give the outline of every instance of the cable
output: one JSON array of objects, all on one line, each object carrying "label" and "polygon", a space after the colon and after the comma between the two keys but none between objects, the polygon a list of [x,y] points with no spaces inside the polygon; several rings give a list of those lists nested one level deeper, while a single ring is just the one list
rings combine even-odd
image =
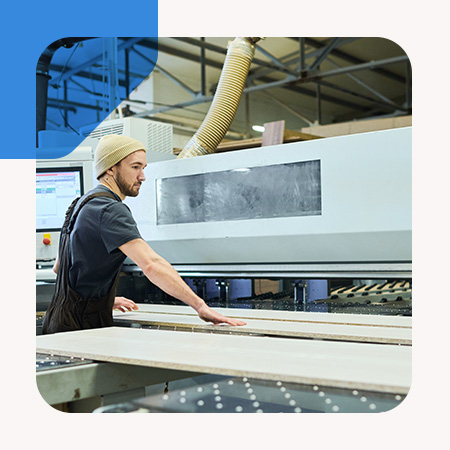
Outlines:
[{"label": "cable", "polygon": [[[70,61],[80,44],[80,42],[78,42],[75,46],[69,57],[66,62],[61,72],[60,78],[62,77],[65,72]],[[73,128],[68,122],[66,117],[64,116],[60,107],[58,107],[58,110],[66,126],[67,127],[68,127],[77,134],[80,135],[80,133]],[[60,100],[59,97],[59,92],[61,85],[53,85],[53,87],[55,87],[57,91],[57,97],[58,105]]]}]

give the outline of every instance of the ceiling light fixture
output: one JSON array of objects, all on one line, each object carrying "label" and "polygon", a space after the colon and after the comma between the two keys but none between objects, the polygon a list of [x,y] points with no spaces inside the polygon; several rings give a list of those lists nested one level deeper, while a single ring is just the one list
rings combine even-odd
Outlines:
[{"label": "ceiling light fixture", "polygon": [[264,132],[265,129],[264,126],[258,125],[253,125],[252,128],[254,131],[261,132],[261,133]]}]

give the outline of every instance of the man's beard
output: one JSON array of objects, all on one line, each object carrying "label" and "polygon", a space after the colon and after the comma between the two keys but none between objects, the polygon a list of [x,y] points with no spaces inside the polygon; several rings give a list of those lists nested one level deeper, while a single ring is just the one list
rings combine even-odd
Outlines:
[{"label": "man's beard", "polygon": [[139,195],[139,189],[132,189],[137,185],[141,186],[141,183],[134,183],[128,184],[124,181],[120,175],[120,173],[117,173],[117,175],[115,179],[117,185],[122,193],[126,196],[135,197]]}]

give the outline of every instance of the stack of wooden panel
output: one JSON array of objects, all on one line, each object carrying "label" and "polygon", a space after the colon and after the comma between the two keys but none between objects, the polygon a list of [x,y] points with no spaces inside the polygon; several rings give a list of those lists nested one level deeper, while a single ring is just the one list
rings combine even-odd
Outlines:
[{"label": "stack of wooden panel", "polygon": [[[251,377],[261,379],[370,390],[381,392],[408,393],[411,379],[411,345],[411,320],[406,317],[366,317],[292,312],[231,310],[222,311],[230,316],[239,317],[248,322],[246,327],[237,327],[206,325],[199,323],[194,311],[186,307],[163,307],[140,305],[140,313],[121,313],[121,319],[128,317],[131,323],[146,322],[180,324],[190,328],[190,332],[129,327],[117,327],[71,332],[37,337],[37,352],[88,358],[94,360],[201,373]],[[228,330],[228,334],[195,332],[198,327]],[[298,339],[286,339],[287,333]],[[258,336],[250,336],[251,329]],[[241,335],[247,329],[247,335]]]},{"label": "stack of wooden panel", "polygon": [[344,341],[368,342],[412,345],[412,317],[382,316],[346,314],[334,314],[307,312],[215,308],[215,310],[227,316],[244,320],[248,324],[244,327],[216,326],[203,322],[190,307],[182,306],[150,305],[141,304],[138,311],[125,313],[115,312],[116,324],[137,324],[150,326],[154,329],[174,329],[188,331],[243,335],[249,334],[256,335],[333,340]]}]

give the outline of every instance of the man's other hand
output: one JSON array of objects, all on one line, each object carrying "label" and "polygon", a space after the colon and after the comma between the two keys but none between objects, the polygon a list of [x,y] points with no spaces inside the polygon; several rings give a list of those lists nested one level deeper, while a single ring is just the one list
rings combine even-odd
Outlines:
[{"label": "man's other hand", "polygon": [[115,297],[114,306],[113,305],[113,310],[119,310],[123,312],[137,310],[139,309],[135,302],[131,300],[124,297]]}]

